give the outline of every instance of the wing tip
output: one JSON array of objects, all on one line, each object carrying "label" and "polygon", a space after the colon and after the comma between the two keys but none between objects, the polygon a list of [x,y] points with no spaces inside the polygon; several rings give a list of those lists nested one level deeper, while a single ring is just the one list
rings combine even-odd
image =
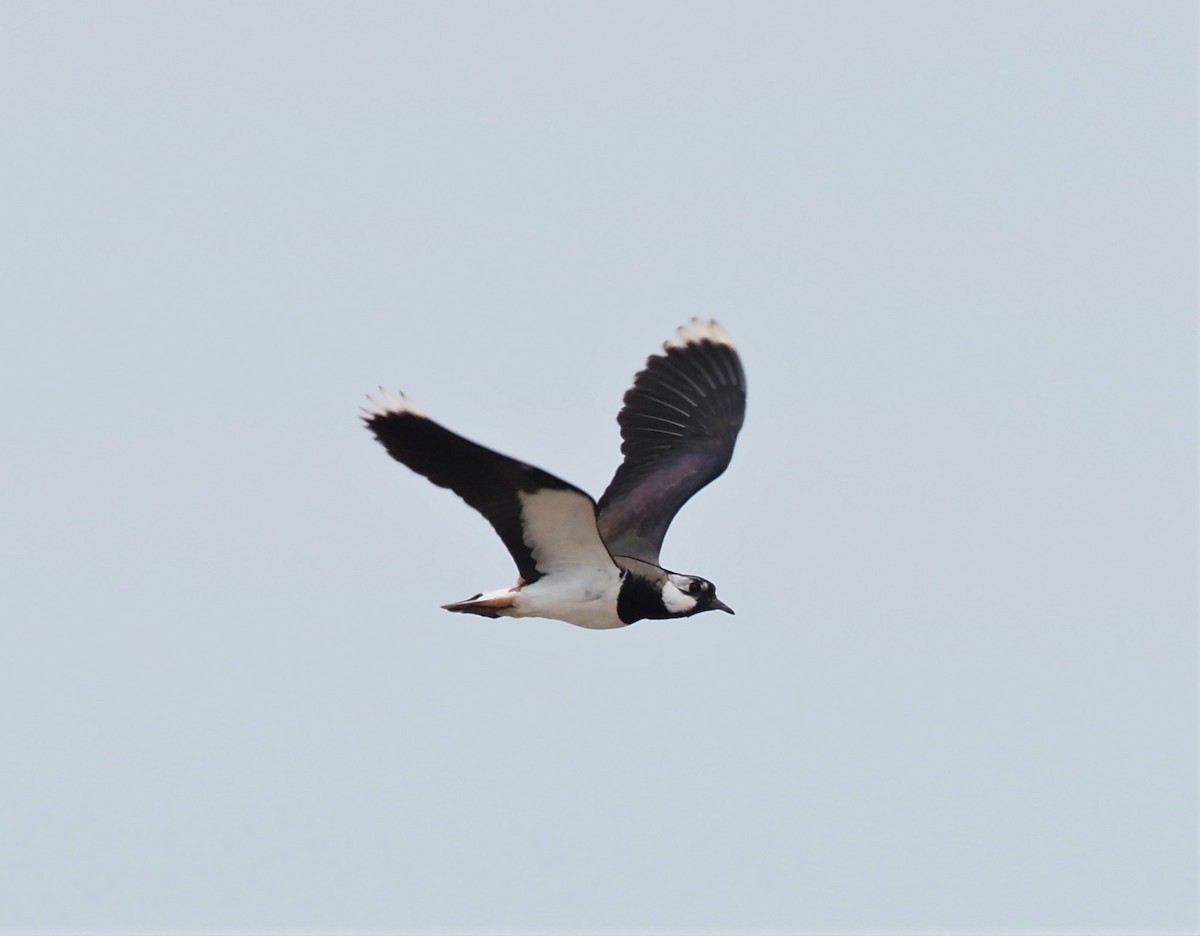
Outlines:
[{"label": "wing tip", "polygon": [[706,343],[724,345],[731,348],[735,347],[731,338],[716,319],[704,320],[698,317],[693,317],[689,322],[676,329],[677,337],[670,339],[663,344],[664,351],[670,351],[674,349],[683,349],[691,345]]},{"label": "wing tip", "polygon": [[361,407],[362,419],[368,423],[375,419],[393,415],[407,414],[420,418],[428,418],[423,409],[401,391],[393,394],[381,385],[378,389],[379,396],[366,395],[370,405]]}]

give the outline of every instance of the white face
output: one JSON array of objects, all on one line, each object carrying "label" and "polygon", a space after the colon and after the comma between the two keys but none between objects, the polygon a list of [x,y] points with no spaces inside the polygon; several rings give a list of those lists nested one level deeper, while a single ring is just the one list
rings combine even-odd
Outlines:
[{"label": "white face", "polygon": [[667,611],[673,614],[685,614],[696,607],[703,585],[703,581],[692,577],[673,573],[669,573],[663,588],[662,595],[663,604]]}]

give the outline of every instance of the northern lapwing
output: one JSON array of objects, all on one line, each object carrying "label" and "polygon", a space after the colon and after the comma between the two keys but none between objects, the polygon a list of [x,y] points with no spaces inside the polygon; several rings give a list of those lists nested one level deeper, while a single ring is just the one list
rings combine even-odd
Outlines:
[{"label": "northern lapwing", "polygon": [[668,527],[685,502],[727,468],[743,421],[746,397],[745,373],[731,339],[716,321],[691,320],[638,373],[618,415],[624,459],[598,503],[580,489],[544,471],[471,442],[430,420],[409,398],[382,390],[363,412],[366,425],[392,457],[435,484],[452,490],[489,521],[515,560],[519,575],[516,585],[443,606],[447,610],[491,617],[543,617],[595,629],[619,628],[643,619],[681,618],[709,610],[733,611],[718,599],[712,582],[663,569],[658,556]]}]

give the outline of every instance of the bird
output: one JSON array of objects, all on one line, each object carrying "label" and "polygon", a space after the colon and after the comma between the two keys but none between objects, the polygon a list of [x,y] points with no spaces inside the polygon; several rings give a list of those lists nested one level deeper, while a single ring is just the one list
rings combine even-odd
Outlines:
[{"label": "bird", "polygon": [[745,413],[746,381],[742,363],[730,337],[716,320],[692,319],[662,345],[662,353],[651,355],[625,395],[618,417],[623,459],[599,502],[577,487],[545,471],[472,442],[434,422],[405,394],[380,390],[361,411],[361,418],[390,456],[437,486],[450,489],[488,520],[514,560],[519,576],[515,585],[441,606],[446,610],[492,618],[550,618],[588,629],[615,629],[640,621],[682,618],[712,610],[735,613],[718,598],[713,582],[696,575],[681,574],[662,567],[659,554],[670,523],[688,499],[723,473],[730,462]]}]

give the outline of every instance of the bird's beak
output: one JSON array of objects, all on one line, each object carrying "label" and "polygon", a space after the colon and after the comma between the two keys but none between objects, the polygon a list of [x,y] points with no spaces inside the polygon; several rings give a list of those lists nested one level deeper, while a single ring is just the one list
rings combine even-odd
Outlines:
[{"label": "bird's beak", "polygon": [[734,616],[735,612],[733,610],[718,599],[713,599],[713,600],[709,608],[723,611]]}]

